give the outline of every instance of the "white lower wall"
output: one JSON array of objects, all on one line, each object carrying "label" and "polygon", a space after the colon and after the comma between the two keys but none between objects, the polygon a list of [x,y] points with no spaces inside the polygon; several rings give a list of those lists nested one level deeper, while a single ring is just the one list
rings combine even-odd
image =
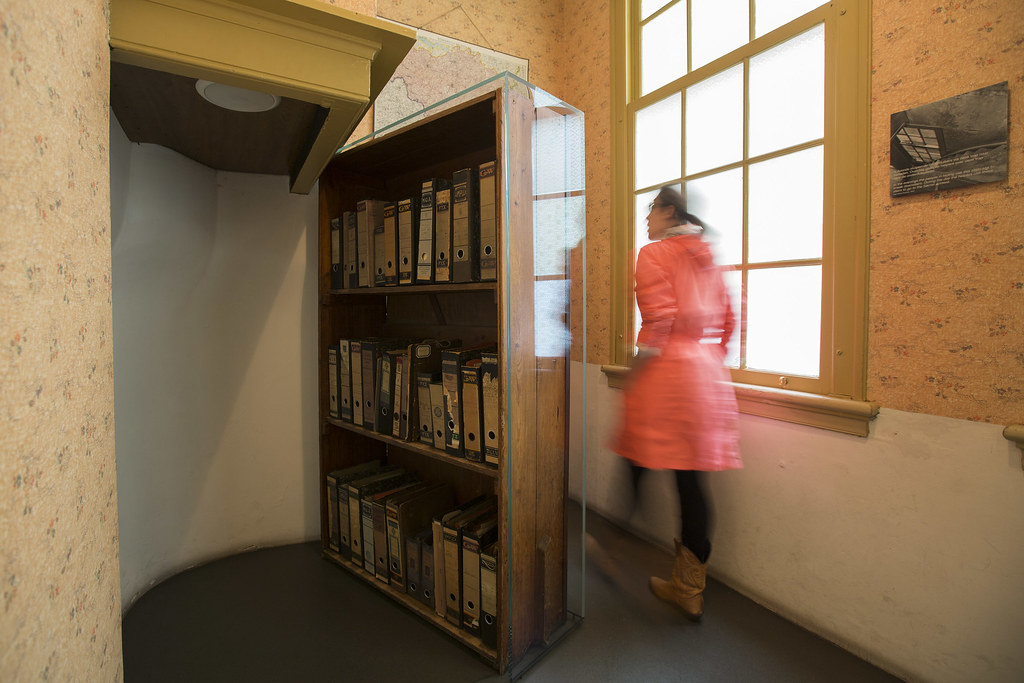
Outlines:
[{"label": "white lower wall", "polygon": [[122,603],[126,611],[146,588],[188,567],[251,547],[274,545],[318,537],[317,450],[316,190],[308,196],[290,195],[286,177],[216,172],[161,146],[130,144],[111,115],[111,158],[115,411]]},{"label": "white lower wall", "polygon": [[[910,681],[1020,681],[1024,657],[1019,641],[1024,631],[1024,479],[1020,451],[1001,436],[1001,426],[882,409],[866,439],[745,415],[741,417],[742,470],[708,475],[717,517],[710,574],[791,620]],[[626,463],[606,447],[621,393],[610,388],[598,365],[587,365],[587,503],[590,508],[627,524],[639,533],[669,548],[678,530],[678,507],[671,476],[661,471],[642,484],[641,503],[629,522],[629,481]],[[574,365],[575,387],[581,389],[581,366]]]}]

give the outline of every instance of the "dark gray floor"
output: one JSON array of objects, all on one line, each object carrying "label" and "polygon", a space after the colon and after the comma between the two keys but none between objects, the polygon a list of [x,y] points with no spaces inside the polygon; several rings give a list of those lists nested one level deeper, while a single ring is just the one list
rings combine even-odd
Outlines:
[{"label": "dark gray floor", "polygon": [[[129,683],[168,681],[401,681],[458,683],[504,681],[471,651],[320,556],[317,543],[307,543],[252,552],[224,559],[180,574],[148,591],[130,610],[123,621],[125,681]],[[899,680],[785,620],[710,579],[707,586],[705,619],[693,625],[656,600],[646,589],[649,574],[668,575],[672,558],[665,552],[591,515],[587,528],[617,560],[617,578],[609,579],[588,562],[586,581],[586,614],[584,622],[521,676],[526,683],[628,681],[814,681],[867,683]]]}]

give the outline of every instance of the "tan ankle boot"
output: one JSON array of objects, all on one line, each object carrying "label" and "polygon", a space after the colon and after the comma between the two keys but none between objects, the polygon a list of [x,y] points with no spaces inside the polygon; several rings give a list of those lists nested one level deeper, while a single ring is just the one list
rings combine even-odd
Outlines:
[{"label": "tan ankle boot", "polygon": [[703,615],[703,592],[706,581],[706,563],[702,564],[692,552],[677,539],[675,539],[676,553],[671,580],[666,581],[657,577],[651,577],[649,584],[651,591],[659,598],[677,607],[691,621],[700,621]]}]

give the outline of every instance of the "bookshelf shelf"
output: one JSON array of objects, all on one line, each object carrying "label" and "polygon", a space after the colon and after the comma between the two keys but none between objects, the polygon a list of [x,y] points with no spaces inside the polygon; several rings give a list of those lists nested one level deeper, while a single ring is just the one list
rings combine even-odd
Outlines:
[{"label": "bookshelf shelf", "polygon": [[498,285],[494,282],[475,282],[473,283],[452,283],[428,285],[395,286],[341,290],[336,289],[328,290],[327,294],[330,298],[356,296],[396,296],[418,294],[448,294],[460,292],[468,292],[481,291],[498,292]]},{"label": "bookshelf shelf", "polygon": [[[581,279],[570,274],[584,271],[583,118],[579,111],[507,74],[396,129],[341,150],[324,169],[319,181],[318,353],[319,367],[321,542],[324,557],[438,627],[504,673],[526,664],[537,653],[552,645],[576,616],[569,602],[581,593],[569,578],[570,565],[582,572],[579,560],[569,560],[570,414],[586,415],[582,397],[571,396],[569,320],[585,314]],[[439,615],[424,603],[366,572],[331,548],[328,474],[371,461],[381,461],[414,473],[421,481],[447,484],[457,505],[487,493],[497,500],[496,605],[487,640]],[[457,340],[460,347],[493,343],[497,357],[497,467],[455,456],[430,444],[399,438],[338,417],[340,400],[331,416],[331,357],[340,358],[347,341],[372,339]],[[431,178],[452,179],[459,171],[484,167],[495,184],[496,280],[346,288],[359,278],[332,279],[332,258],[337,258],[338,233],[331,227],[365,200],[395,202],[420,197],[421,185]],[[581,433],[586,428],[582,417],[572,424]],[[575,350],[573,360],[585,360],[585,351]],[[344,386],[339,372],[333,385]]]},{"label": "bookshelf shelf", "polygon": [[390,436],[378,433],[366,428],[332,418],[328,418],[327,423],[334,426],[389,445],[393,447],[407,450],[438,461],[450,466],[462,469],[493,478],[497,478],[499,472],[496,468],[464,459],[455,457],[434,447],[417,442],[404,441]]}]

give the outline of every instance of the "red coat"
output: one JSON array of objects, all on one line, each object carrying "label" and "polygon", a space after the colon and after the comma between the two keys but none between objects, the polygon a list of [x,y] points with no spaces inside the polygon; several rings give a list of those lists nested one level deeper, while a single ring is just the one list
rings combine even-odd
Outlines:
[{"label": "red coat", "polygon": [[[649,244],[640,249],[636,266],[636,300],[643,320],[636,344],[661,351],[631,372],[629,384],[625,390],[619,430],[612,444],[615,451],[639,465],[650,468],[715,471],[742,467],[738,444],[736,400],[727,369],[723,367],[724,345],[735,324],[721,269],[713,263],[710,249],[699,235],[680,235]],[[702,343],[700,339],[722,337],[723,343]]]}]

